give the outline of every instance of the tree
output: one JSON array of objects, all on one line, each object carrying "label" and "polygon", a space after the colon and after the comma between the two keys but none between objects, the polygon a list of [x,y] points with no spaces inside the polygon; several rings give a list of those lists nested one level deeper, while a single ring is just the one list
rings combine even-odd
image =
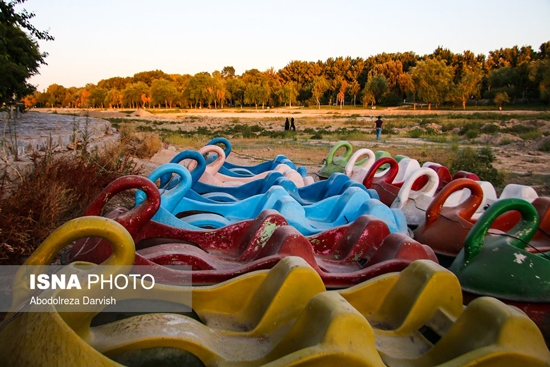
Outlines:
[{"label": "tree", "polygon": [[371,91],[366,87],[365,87],[362,92],[362,100],[363,104],[365,107],[369,105],[368,104],[374,105],[376,101],[375,97],[372,91]]},{"label": "tree", "polygon": [[79,93],[79,97],[78,106],[83,108],[84,107],[88,105],[88,101],[90,93],[88,90],[84,89]]},{"label": "tree", "polygon": [[458,84],[453,86],[453,93],[454,97],[462,102],[463,107],[464,111],[466,108],[466,104],[471,95],[476,95],[479,91],[481,82],[483,75],[479,67],[474,69],[467,69],[463,70],[463,75]]},{"label": "tree", "polygon": [[129,77],[114,77],[112,78],[100,80],[97,84],[98,87],[110,90],[114,89],[119,90],[124,90],[129,83],[130,85],[133,81],[133,78]]},{"label": "tree", "polygon": [[224,79],[231,79],[235,77],[235,70],[233,66],[225,66],[222,70],[221,74]]},{"label": "tree", "polygon": [[320,109],[320,99],[323,95],[328,89],[329,87],[328,83],[324,77],[316,77],[313,83],[311,90],[312,94],[316,101],[319,109]]},{"label": "tree", "polygon": [[350,85],[350,91],[353,96],[353,101],[355,107],[356,104],[356,96],[359,94],[360,90],[360,84],[356,81],[358,80],[353,80],[353,81]]},{"label": "tree", "polygon": [[33,94],[27,96],[23,99],[23,103],[24,103],[26,109],[33,107],[37,104],[37,98],[38,92],[35,91]]},{"label": "tree", "polygon": [[198,103],[201,109],[203,101],[208,101],[209,96],[208,91],[208,87],[212,78],[210,74],[206,72],[196,73],[192,78],[190,78],[187,83],[184,92],[185,95],[189,96],[189,98],[195,105],[195,109]]},{"label": "tree", "polygon": [[530,79],[538,86],[539,94],[541,100],[546,102],[550,102],[550,58],[545,58],[547,59],[538,60],[533,64],[530,73]]},{"label": "tree", "polygon": [[248,83],[244,92],[244,102],[248,104],[254,104],[257,110],[258,103],[260,102],[261,95],[262,93],[261,89],[261,86],[253,83]]},{"label": "tree", "polygon": [[149,88],[155,80],[160,79],[171,80],[171,76],[167,74],[160,70],[155,70],[153,71],[147,71],[134,74],[133,78],[133,82],[136,83],[141,82],[145,83]]},{"label": "tree", "polygon": [[42,107],[47,106],[50,97],[49,93],[45,92],[41,93],[39,91],[37,98],[37,104]]},{"label": "tree", "polygon": [[[0,106],[4,103],[19,100],[35,91],[35,87],[27,82],[29,78],[37,73],[40,66],[47,63],[43,60],[47,57],[47,53],[41,53],[35,39],[40,40],[51,40],[55,39],[46,32],[37,30],[29,21],[36,15],[25,10],[18,13],[15,10],[15,5],[24,3],[26,0],[13,0],[8,3],[4,0],[0,0]],[[24,29],[30,33],[30,34],[25,33]]]},{"label": "tree", "polygon": [[399,76],[398,84],[400,85],[400,89],[408,96],[412,94],[413,96],[413,101],[414,109],[416,109],[416,91],[412,77],[410,73],[404,73]]},{"label": "tree", "polygon": [[[363,91],[363,104],[367,105],[365,104],[371,103],[374,107],[374,103],[378,102],[384,93],[388,91],[387,79],[382,75],[371,75],[368,80]],[[367,103],[364,101],[366,100],[370,101]]]},{"label": "tree", "polygon": [[110,108],[114,108],[118,107],[118,108],[122,107],[124,96],[119,90],[115,89],[110,89],[112,90],[109,90],[105,98],[105,104],[108,104]]},{"label": "tree", "polygon": [[281,91],[281,95],[286,104],[287,100],[290,108],[292,106],[292,102],[296,102],[296,98],[298,94],[297,88],[297,84],[296,83],[291,81],[284,84],[282,89]]},{"label": "tree", "polygon": [[485,98],[490,99],[494,99],[497,93],[506,93],[510,96],[515,94],[514,77],[514,69],[510,66],[505,66],[503,67],[495,68],[491,71],[487,77],[487,81],[488,89],[483,94]]},{"label": "tree", "polygon": [[233,105],[236,105],[237,100],[241,108],[244,103],[244,92],[246,88],[245,83],[240,79],[235,78],[227,80],[226,85],[226,89],[229,94],[228,98],[232,99],[231,100]]},{"label": "tree", "polygon": [[139,82],[137,83],[133,83],[128,85],[122,92],[124,99],[125,103],[130,105],[133,108],[139,108],[142,101],[141,94],[149,94],[149,88],[147,84],[143,82]]},{"label": "tree", "polygon": [[539,84],[540,96],[541,100],[548,102],[550,102],[550,62],[547,61],[544,69],[542,72],[542,76],[541,80]]},{"label": "tree", "polygon": [[52,98],[52,107],[59,106],[61,106],[63,101],[64,101],[67,93],[67,89],[64,87],[60,85],[56,84],[53,84],[48,87],[47,91],[50,95]]},{"label": "tree", "polygon": [[145,108],[147,104],[149,104],[150,103],[152,98],[150,96],[146,96],[148,95],[144,93],[141,95],[141,99],[143,104],[143,108]]},{"label": "tree", "polygon": [[347,81],[345,80],[343,80],[340,87],[338,95],[338,101],[341,103],[340,106],[341,109],[344,104],[345,98],[345,93],[347,89],[348,85]]},{"label": "tree", "polygon": [[94,87],[90,90],[89,101],[90,106],[94,108],[99,107],[103,108],[107,94],[108,91],[106,89]]},{"label": "tree", "polygon": [[419,62],[416,67],[412,68],[411,73],[415,86],[416,91],[419,98],[428,104],[428,108],[431,109],[432,102],[436,104],[436,106],[446,100],[451,90],[451,85],[454,75],[452,66],[447,66],[443,60],[427,59],[427,60]]},{"label": "tree", "polygon": [[508,94],[505,92],[501,93],[497,93],[494,99],[494,102],[499,105],[500,110],[501,109],[503,104],[505,103],[509,103],[510,100]]},{"label": "tree", "polygon": [[404,95],[404,90],[400,81],[402,79],[402,75],[404,75],[403,66],[401,62],[397,60],[390,60],[390,61],[380,64],[375,65],[368,75],[382,75],[386,78],[387,82],[388,89],[392,92],[401,97],[405,96]]},{"label": "tree", "polygon": [[264,77],[262,83],[264,87],[269,89],[268,98],[267,102],[272,106],[276,106],[280,105],[281,101],[281,94],[280,92],[282,88],[281,80],[277,72],[271,67],[264,72]]},{"label": "tree", "polygon": [[75,87],[71,87],[66,90],[66,93],[64,98],[62,102],[62,106],[76,107],[75,106],[75,101],[77,98],[75,97],[79,89]]},{"label": "tree", "polygon": [[259,87],[259,100],[262,104],[262,109],[264,109],[265,104],[268,103],[270,96],[271,91],[269,86],[267,82],[263,82]]},{"label": "tree", "polygon": [[160,106],[163,102],[166,107],[172,108],[172,104],[178,97],[178,93],[176,87],[169,81],[165,79],[157,79],[152,82],[150,90],[152,102]]}]

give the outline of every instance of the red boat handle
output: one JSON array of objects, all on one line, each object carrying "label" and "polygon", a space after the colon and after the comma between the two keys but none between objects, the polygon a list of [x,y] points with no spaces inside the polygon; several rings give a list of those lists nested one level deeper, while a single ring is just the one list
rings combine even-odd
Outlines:
[{"label": "red boat handle", "polygon": [[470,196],[463,202],[456,206],[459,215],[466,220],[470,220],[473,215],[481,204],[483,199],[483,191],[480,185],[476,182],[470,179],[460,178],[462,179],[453,180],[441,190],[427,208],[425,226],[427,228],[437,221],[439,217],[444,204],[451,194],[465,188],[469,189],[471,192]]},{"label": "red boat handle", "polygon": [[110,183],[92,202],[83,213],[83,216],[101,216],[105,205],[109,200],[117,194],[123,191],[136,188],[142,190],[146,195],[146,200],[141,204],[122,214],[118,217],[118,221],[133,235],[137,234],[141,227],[151,220],[151,219],[159,209],[161,197],[158,189],[155,184],[145,177],[133,175],[129,175],[117,179]]},{"label": "red boat handle", "polygon": [[371,188],[376,171],[384,164],[389,164],[390,166],[389,170],[381,176],[376,179],[383,179],[386,183],[391,184],[395,178],[398,172],[399,168],[398,163],[393,158],[389,157],[383,157],[376,161],[371,167],[367,173],[364,180],[363,179],[363,184],[367,189]]}]

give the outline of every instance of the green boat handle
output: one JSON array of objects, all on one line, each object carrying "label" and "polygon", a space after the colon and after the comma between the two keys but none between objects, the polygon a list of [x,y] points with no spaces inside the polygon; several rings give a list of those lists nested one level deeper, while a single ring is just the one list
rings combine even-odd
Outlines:
[{"label": "green boat handle", "polygon": [[480,252],[492,223],[501,215],[509,211],[515,210],[521,213],[521,219],[518,224],[507,233],[508,241],[510,245],[523,250],[538,230],[539,219],[535,208],[527,201],[520,199],[510,198],[496,202],[488,208],[482,217],[476,223],[470,231],[465,240],[464,246],[465,256],[465,264],[470,263]]}]

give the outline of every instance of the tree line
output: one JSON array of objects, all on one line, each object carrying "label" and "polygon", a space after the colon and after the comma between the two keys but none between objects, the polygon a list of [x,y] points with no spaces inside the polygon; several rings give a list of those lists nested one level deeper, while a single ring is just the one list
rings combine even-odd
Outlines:
[{"label": "tree line", "polygon": [[487,56],[470,52],[456,53],[439,46],[432,54],[420,56],[413,52],[397,53],[384,53],[366,58],[338,57],[316,62],[292,61],[278,72],[271,68],[263,72],[256,69],[247,70],[241,75],[236,75],[233,66],[226,66],[220,71],[198,73],[194,75],[184,74],[168,74],[159,70],[140,72],[131,77],[114,77],[80,88],[52,84],[43,92],[36,92],[22,99],[27,106],[57,107],[130,108],[223,108],[227,106],[253,106],[257,108],[266,106],[321,105],[329,104],[398,105],[405,99],[412,102],[438,106],[443,103],[465,107],[468,102],[482,99],[501,104],[511,102],[550,102],[550,41],[541,45],[537,52],[531,46],[503,48],[489,52]]}]

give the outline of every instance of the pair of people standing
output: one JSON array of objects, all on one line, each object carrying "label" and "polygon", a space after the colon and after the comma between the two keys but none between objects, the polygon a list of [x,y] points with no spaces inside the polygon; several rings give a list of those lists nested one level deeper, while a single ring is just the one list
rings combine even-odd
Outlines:
[{"label": "pair of people standing", "polygon": [[286,118],[285,125],[285,131],[290,130],[296,131],[296,128],[294,122],[294,118],[292,117],[289,125],[289,120],[290,119]]}]

